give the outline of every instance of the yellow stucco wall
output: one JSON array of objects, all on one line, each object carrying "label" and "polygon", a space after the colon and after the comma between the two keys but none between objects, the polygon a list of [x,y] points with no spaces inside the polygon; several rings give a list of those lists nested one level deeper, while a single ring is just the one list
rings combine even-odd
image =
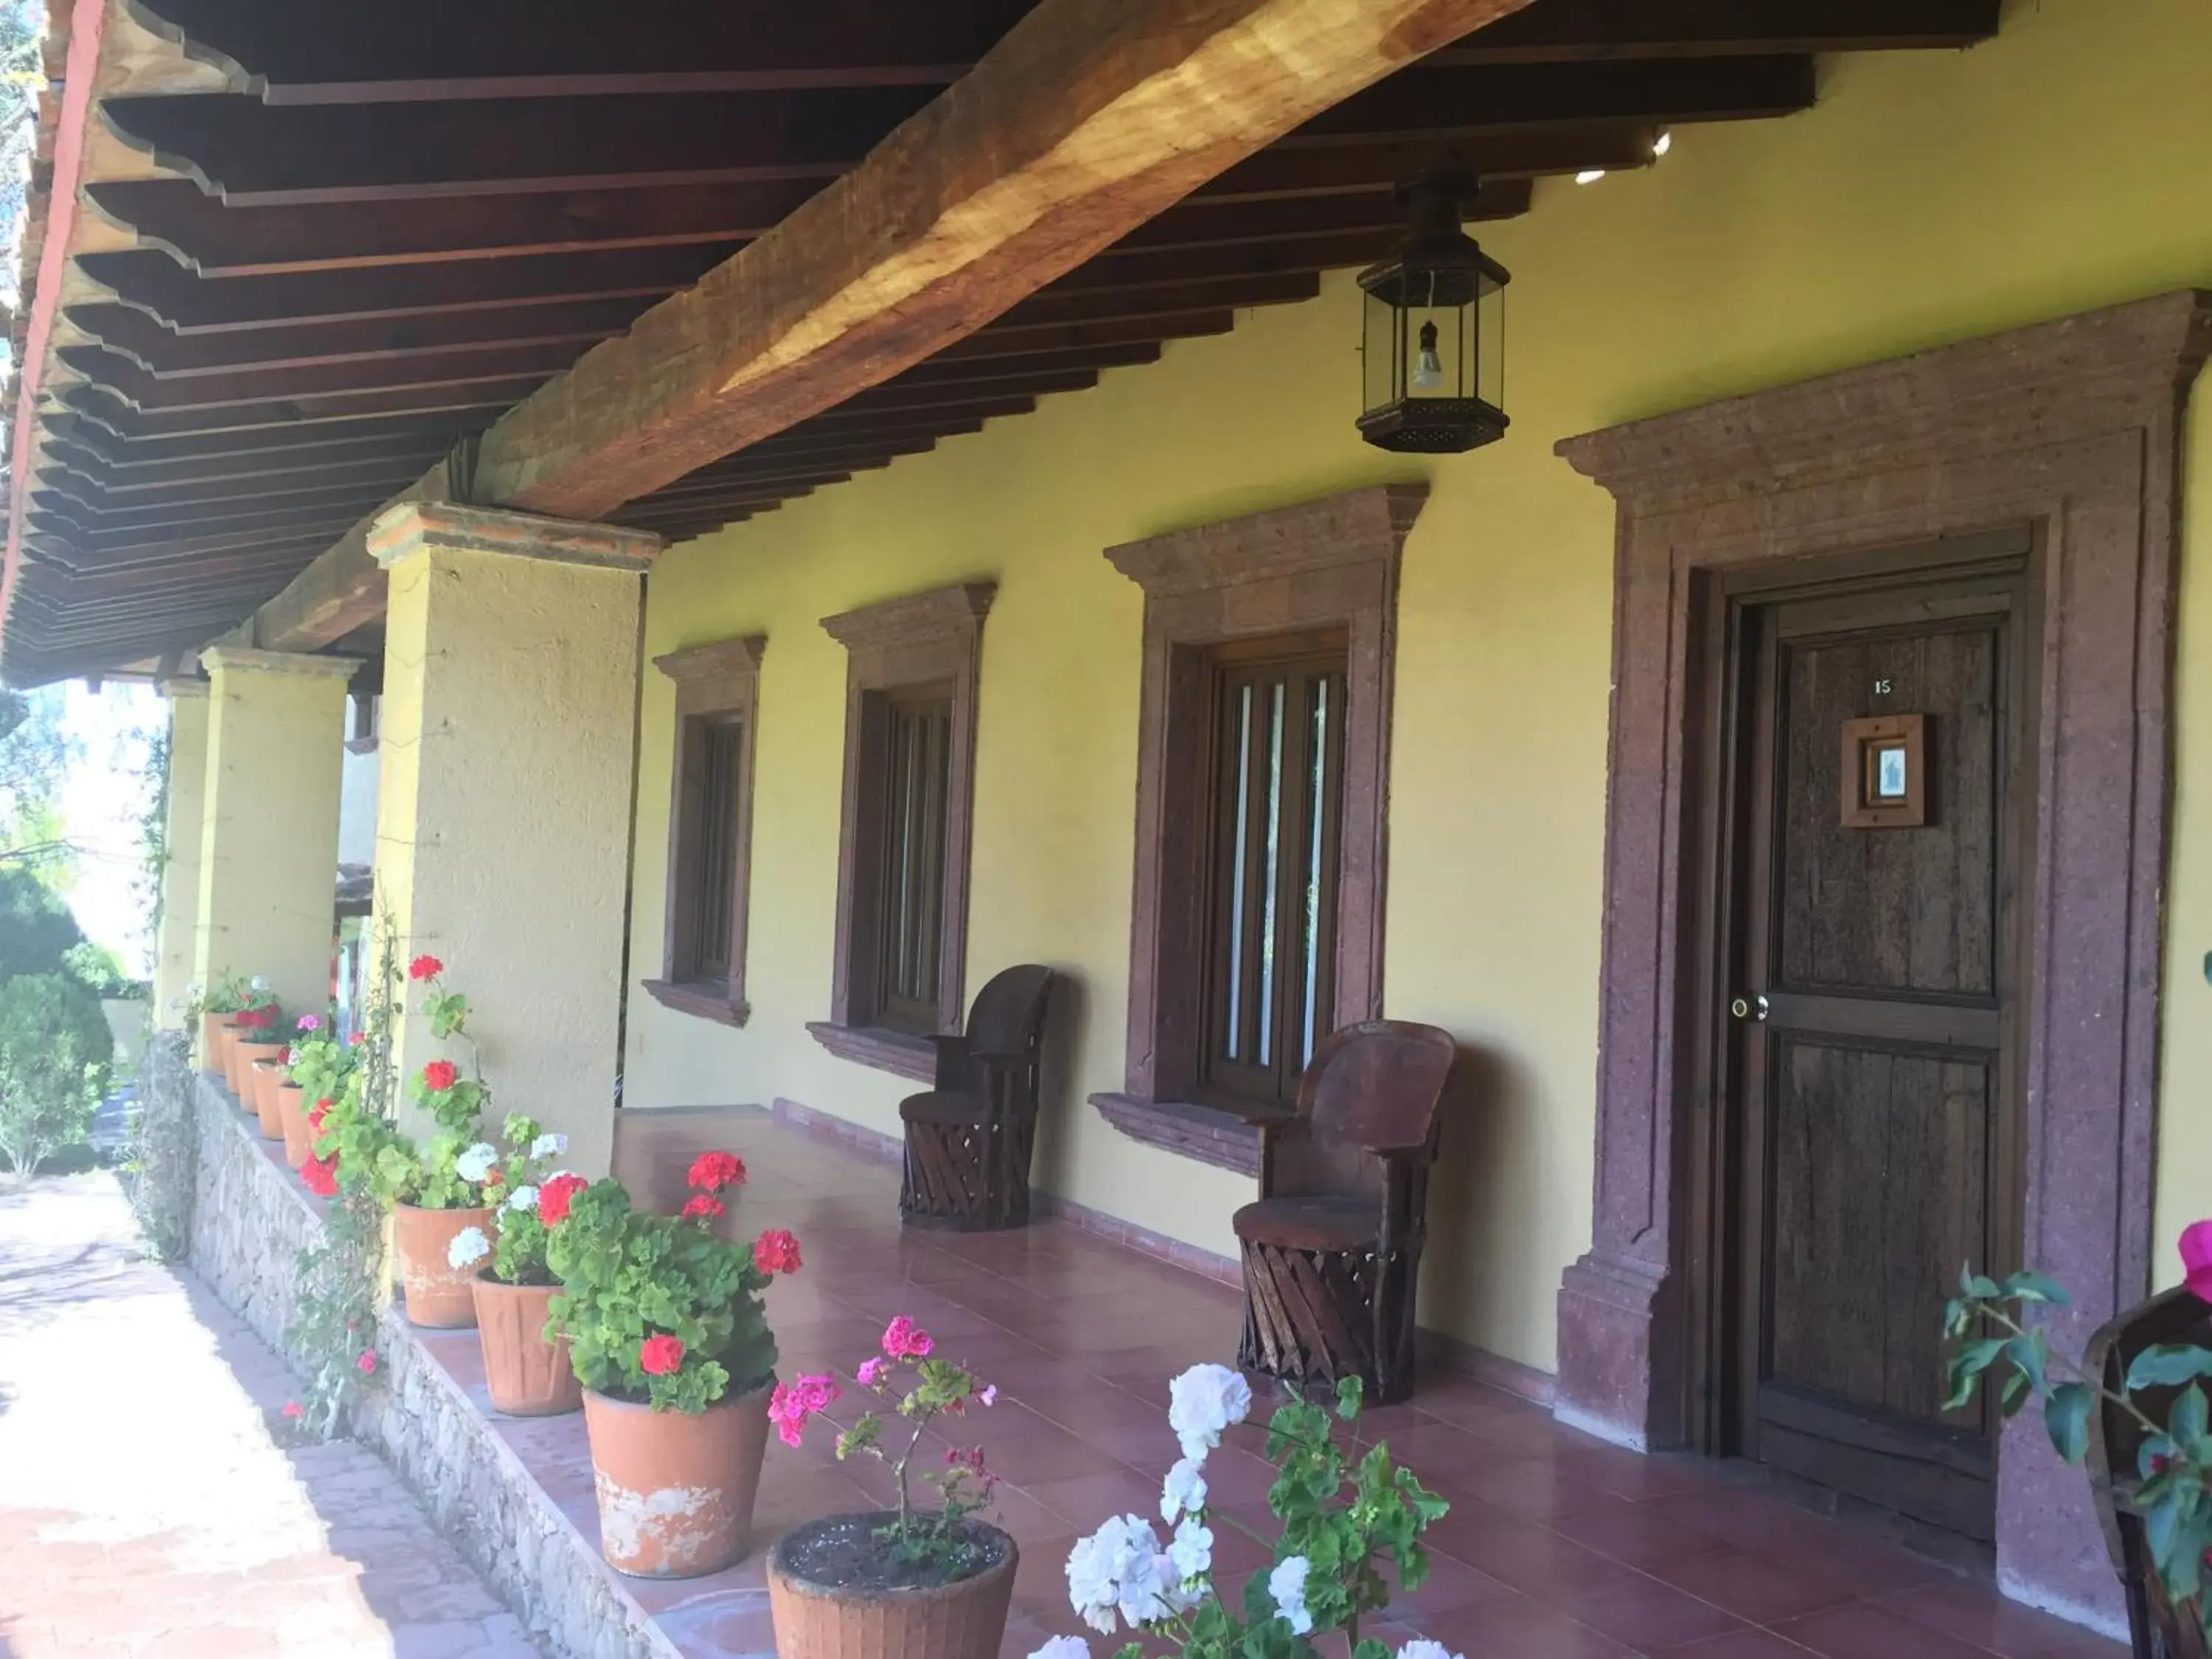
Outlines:
[{"label": "yellow stucco wall", "polygon": [[[1427,476],[1434,492],[1406,550],[1396,705],[1386,998],[1390,1013],[1442,1024],[1488,1055],[1489,1108],[1449,1139],[1424,1319],[1516,1360],[1549,1370],[1559,1271],[1588,1244],[1610,605],[1611,505],[1550,452],[1561,435],[2212,278],[2212,203],[2200,165],[2211,149],[2212,10],[2197,0],[2048,0],[2009,7],[2003,37],[1972,52],[1888,56],[1824,64],[1820,109],[1783,122],[1686,130],[1650,172],[1541,186],[1534,215],[1483,237],[1516,276],[1508,306],[1510,438],[1471,457],[1395,460],[1357,441],[1357,291],[1340,275],[1315,303],[1255,313],[1230,337],[1171,344],[1162,364],[1109,374],[1101,386],[665,555],[648,584],[647,653],[761,629],[770,637],[761,683],[748,1030],[724,1030],[631,997],[627,1096],[635,1106],[790,1097],[890,1133],[902,1083],[826,1056],[802,1030],[829,1000],[844,662],[817,617],[957,578],[995,577],[1000,591],[983,636],[969,981],[1024,958],[1067,968],[1082,1000],[1072,1089],[1050,1120],[1041,1177],[1079,1201],[1218,1251],[1247,1182],[1124,1140],[1081,1101],[1121,1081],[1141,602],[1099,550],[1128,538],[1387,479]],[[631,978],[658,971],[672,726],[670,685],[648,674],[644,696]],[[2183,860],[2176,884],[2170,1096],[2184,1101],[2212,1042],[2190,1026],[2212,918],[2212,871]],[[2185,678],[2183,848],[2197,811],[2188,784],[2212,773],[2212,672]],[[2212,1149],[2201,1120],[2168,1129],[2164,1228],[2171,1232]],[[2189,647],[2212,653],[2212,592],[2189,590]],[[2212,479],[2212,443],[2199,432],[2195,476]]]}]

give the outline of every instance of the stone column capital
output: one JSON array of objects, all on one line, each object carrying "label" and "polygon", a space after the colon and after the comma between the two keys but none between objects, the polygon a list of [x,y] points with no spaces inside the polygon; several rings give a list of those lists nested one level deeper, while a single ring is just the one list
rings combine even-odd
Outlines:
[{"label": "stone column capital", "polygon": [[191,699],[204,699],[209,694],[209,682],[204,678],[179,676],[159,680],[156,688],[160,695],[172,702]]},{"label": "stone column capital", "polygon": [[665,546],[665,539],[653,532],[599,524],[547,518],[509,510],[436,501],[403,501],[386,509],[374,519],[367,535],[368,551],[385,568],[427,546],[432,546],[641,573]]},{"label": "stone column capital", "polygon": [[302,678],[331,678],[349,680],[362,665],[362,658],[278,652],[242,647],[215,646],[202,650],[202,661],[210,671],[259,672]]}]

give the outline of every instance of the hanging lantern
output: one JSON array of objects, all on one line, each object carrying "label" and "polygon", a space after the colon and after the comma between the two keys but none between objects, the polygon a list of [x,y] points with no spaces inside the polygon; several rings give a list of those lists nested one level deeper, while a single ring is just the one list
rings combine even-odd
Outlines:
[{"label": "hanging lantern", "polygon": [[1462,206],[1474,193],[1474,183],[1462,174],[1432,172],[1403,185],[1399,193],[1409,213],[1408,235],[1393,257],[1363,271],[1358,280],[1365,293],[1364,342],[1364,410],[1357,423],[1366,441],[1390,451],[1421,453],[1460,453],[1502,438],[1510,422],[1503,409],[1503,290],[1510,277],[1462,229]]}]

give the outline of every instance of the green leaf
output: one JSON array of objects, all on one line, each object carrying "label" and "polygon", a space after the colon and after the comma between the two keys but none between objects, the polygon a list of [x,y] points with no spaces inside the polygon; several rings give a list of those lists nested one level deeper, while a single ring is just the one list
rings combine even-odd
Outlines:
[{"label": "green leaf", "polygon": [[1340,1419],[1348,1421],[1357,1418],[1361,1409],[1364,1393],[1364,1381],[1358,1375],[1352,1375],[1339,1379],[1336,1389],[1336,1412]]},{"label": "green leaf", "polygon": [[2192,1383],[2176,1398],[2168,1419],[2167,1432],[2175,1442],[2185,1449],[2191,1449],[2207,1432],[2208,1400],[2202,1388]]},{"label": "green leaf", "polygon": [[2124,1387],[2130,1392],[2148,1388],[2179,1385],[2198,1377],[2212,1376],[2212,1352],[2194,1346],[2160,1344],[2150,1346],[2139,1353],[2129,1369]]},{"label": "green leaf", "polygon": [[1961,1296],[1976,1300],[1989,1300],[1996,1298],[2002,1293],[1997,1284],[1987,1277],[1975,1274],[1969,1265],[1962,1265],[1960,1284]]},{"label": "green leaf", "polygon": [[2015,1367],[2007,1373],[2000,1392],[2000,1407],[2003,1415],[2008,1418],[2015,1413],[2030,1394],[2030,1379],[2025,1371]]},{"label": "green leaf", "polygon": [[2005,1346],[2008,1355],[2027,1376],[2035,1392],[2041,1393],[2048,1387],[2045,1371],[2045,1340],[2043,1332],[2039,1329],[2022,1334],[2009,1340]]},{"label": "green leaf", "polygon": [[2051,1389],[2045,1403],[2045,1424],[2052,1445],[2063,1460],[2071,1464],[2081,1464],[2087,1450],[2089,1414],[2097,1397],[2086,1383],[2063,1383]]},{"label": "green leaf", "polygon": [[2025,1301],[2063,1306],[2070,1305],[2070,1297],[2061,1284],[2049,1274],[2027,1268],[2011,1274],[2002,1283],[2003,1294]]}]

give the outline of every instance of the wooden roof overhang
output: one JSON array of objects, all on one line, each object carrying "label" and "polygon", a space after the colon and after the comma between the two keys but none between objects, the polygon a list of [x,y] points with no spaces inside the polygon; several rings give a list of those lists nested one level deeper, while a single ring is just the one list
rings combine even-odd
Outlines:
[{"label": "wooden roof overhang", "polygon": [[[761,286],[779,227],[840,234],[869,167],[897,162],[928,186],[930,155],[898,155],[977,123],[1002,42],[1039,0],[811,0],[800,6],[659,0],[642,21],[574,0],[58,0],[50,64],[70,68],[47,110],[52,204],[34,203],[34,230],[65,245],[28,249],[6,613],[0,672],[26,683],[109,668],[202,644],[261,610],[257,641],[307,649],[374,621],[358,527],[395,496],[441,492],[689,535],[751,515],[1158,356],[1166,340],[1228,331],[1241,309],[1311,297],[1324,270],[1371,261],[1401,234],[1395,183],[1443,161],[1480,177],[1478,219],[1524,213],[1539,176],[1645,164],[1658,131],[1692,122],[1784,116],[1814,101],[1817,52],[1967,45],[1995,32],[1999,0],[1460,0],[1466,15],[1510,14],[1315,111],[1224,166],[1198,163],[1153,210],[1066,259],[1036,242],[1038,276],[896,330],[852,335],[866,353],[794,391],[768,370],[711,360]],[[684,405],[647,406],[629,433],[584,433],[606,392],[662,374],[706,375]],[[756,371],[769,376],[734,414],[729,389]],[[1073,14],[1097,0],[1042,0]]]}]

